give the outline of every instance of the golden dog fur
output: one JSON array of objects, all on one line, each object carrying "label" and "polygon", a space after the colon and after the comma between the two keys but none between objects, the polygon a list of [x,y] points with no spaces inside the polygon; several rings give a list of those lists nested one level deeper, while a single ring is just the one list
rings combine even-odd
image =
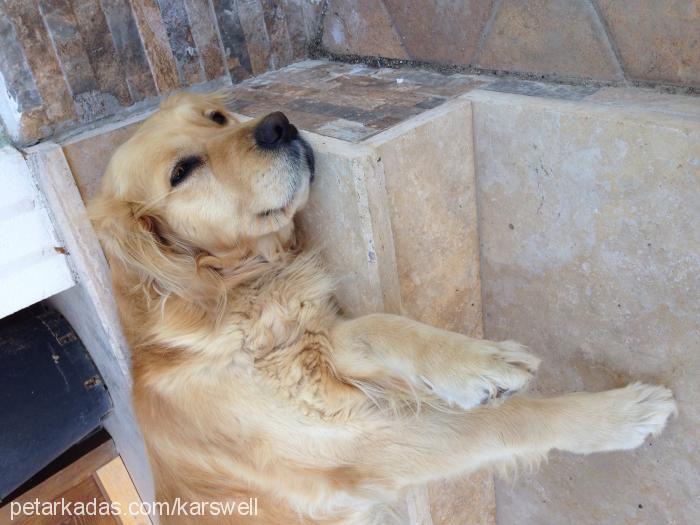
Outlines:
[{"label": "golden dog fur", "polygon": [[[476,340],[397,316],[377,314],[350,320],[337,313],[332,283],[317,255],[296,245],[293,216],[307,202],[311,166],[298,139],[281,152],[260,149],[255,140],[256,121],[241,124],[227,111],[222,94],[172,96],[112,157],[100,193],[89,209],[109,261],[122,324],[132,352],[135,408],[147,446],[159,501],[221,501],[258,499],[258,516],[160,517],[163,524],[302,523],[387,523],[389,506],[411,486],[484,468],[536,462],[554,448],[583,454],[638,447],[649,433],[659,433],[676,407],[671,392],[663,387],[639,384],[595,394],[579,393],[551,399],[536,399],[513,394],[524,388],[540,361],[517,343]],[[173,186],[173,170],[184,170],[183,157],[194,167],[183,182]]]}]

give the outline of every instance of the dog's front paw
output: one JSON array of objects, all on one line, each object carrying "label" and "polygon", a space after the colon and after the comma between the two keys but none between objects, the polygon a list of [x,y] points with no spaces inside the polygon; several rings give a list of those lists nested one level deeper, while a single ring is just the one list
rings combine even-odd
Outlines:
[{"label": "dog's front paw", "polygon": [[588,425],[588,439],[595,439],[584,452],[627,450],[640,446],[649,435],[658,435],[664,428],[670,416],[677,413],[677,406],[671,390],[662,386],[639,383],[634,383],[625,387],[596,394],[600,399],[597,409],[601,423]]},{"label": "dog's front paw", "polygon": [[437,395],[452,405],[456,405],[464,409],[468,409],[500,399],[506,398],[522,390],[528,383],[539,366],[540,360],[515,341],[506,341],[498,343],[487,341],[474,341],[473,345],[456,353],[434,353],[419,378]]}]

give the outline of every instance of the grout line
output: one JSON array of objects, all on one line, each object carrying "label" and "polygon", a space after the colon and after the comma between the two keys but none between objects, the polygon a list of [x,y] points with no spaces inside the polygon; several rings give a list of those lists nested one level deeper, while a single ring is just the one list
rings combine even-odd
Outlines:
[{"label": "grout line", "polygon": [[490,34],[498,12],[501,6],[502,0],[495,0],[489,17],[485,24],[479,39],[476,49],[472,58],[468,64],[473,67],[480,57],[482,50],[487,39]]},{"label": "grout line", "polygon": [[597,0],[589,0],[589,2],[606,39],[609,48],[620,72],[624,85],[628,87],[629,83],[626,73],[623,66],[621,55],[605,18],[600,10]]}]

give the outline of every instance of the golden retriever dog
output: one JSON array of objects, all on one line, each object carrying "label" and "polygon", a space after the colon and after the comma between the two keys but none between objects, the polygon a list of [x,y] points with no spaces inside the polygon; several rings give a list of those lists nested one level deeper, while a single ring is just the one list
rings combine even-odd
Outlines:
[{"label": "golden retriever dog", "polygon": [[256,497],[255,515],[160,516],[163,524],[348,524],[389,523],[391,506],[412,486],[489,467],[504,468],[535,463],[553,449],[583,454],[636,448],[651,434],[660,433],[676,406],[670,389],[639,383],[599,393],[577,393],[546,399],[522,395],[540,360],[517,343],[480,340],[441,330],[400,316],[377,314],[351,319],[340,314],[333,295],[333,283],[316,252],[298,245],[293,217],[306,204],[315,170],[312,148],[281,112],[243,123],[227,110],[225,96],[218,94],[175,94],[112,156],[99,195],[89,209],[109,262],[121,321],[132,352],[133,400],[151,463],[159,502],[244,502]]}]

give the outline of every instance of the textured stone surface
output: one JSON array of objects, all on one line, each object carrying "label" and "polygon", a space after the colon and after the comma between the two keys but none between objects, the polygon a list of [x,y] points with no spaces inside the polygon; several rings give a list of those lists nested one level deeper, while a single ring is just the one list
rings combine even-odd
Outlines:
[{"label": "textured stone surface", "polygon": [[401,299],[397,275],[394,249],[383,179],[383,171],[372,149],[353,145],[315,135],[310,137],[316,156],[317,174],[307,207],[301,214],[299,223],[304,236],[321,249],[328,268],[338,280],[337,295],[343,311],[352,316],[375,312],[399,312]]},{"label": "textured stone surface", "polygon": [[125,65],[118,60],[118,54],[111,36],[105,15],[98,0],[83,0],[72,2],[73,11],[76,19],[77,27],[84,44],[88,59],[97,79],[99,88],[107,97],[111,96],[115,98],[117,103],[122,106],[129,106],[134,100],[128,86]]},{"label": "textured stone surface", "polygon": [[582,77],[603,80],[620,80],[622,76],[602,26],[589,0],[531,0],[527,2],[516,0],[503,0],[498,9],[493,25],[482,49],[476,60],[476,65],[486,69],[519,71],[568,77]]},{"label": "textured stone surface", "polygon": [[598,4],[618,48],[627,76],[635,79],[700,86],[700,0],[675,0],[669,1],[647,0],[629,0],[622,2],[611,0],[598,0]]},{"label": "textured stone surface", "polygon": [[383,165],[396,252],[403,308],[410,317],[444,328],[474,335],[481,334],[481,296],[479,274],[479,253],[476,210],[471,112],[469,102],[456,100],[423,114],[371,139],[367,144],[375,147]]},{"label": "textured stone surface", "polygon": [[[179,80],[182,85],[191,85],[205,80],[199,54],[199,50],[195,44],[193,32],[186,7],[185,0],[157,0],[170,47],[176,63]],[[209,9],[200,9],[195,12],[209,13]]]},{"label": "textured stone surface", "polygon": [[223,54],[216,25],[216,20],[213,12],[209,9],[204,9],[200,8],[201,4],[198,0],[185,0],[185,4],[187,15],[190,25],[193,40],[200,56],[205,76],[207,80],[212,80],[221,76],[224,72],[224,65]]},{"label": "textured stone surface", "polygon": [[383,0],[386,6],[405,50],[411,59],[425,61],[466,65],[470,63],[476,51],[480,36],[495,3],[493,0]]},{"label": "textured stone surface", "polygon": [[234,87],[233,110],[251,116],[261,116],[272,111],[283,110],[298,126],[313,132],[351,142],[359,142],[437,106],[483,83],[467,75],[445,75],[428,71],[410,70],[375,69],[364,66],[320,61],[305,61],[253,78]]},{"label": "textured stone surface", "polygon": [[157,94],[156,84],[152,75],[132,9],[127,0],[104,0],[99,3],[102,9],[117,52],[117,60],[122,64],[126,71],[126,76],[131,96],[134,101],[139,101]]},{"label": "textured stone surface", "polygon": [[117,124],[105,126],[73,137],[62,144],[63,153],[72,173],[81,196],[86,202],[91,198],[96,195],[100,187],[101,179],[106,169],[108,161],[115,149],[127,140],[136,131],[142,120],[142,116],[137,116],[129,120],[126,120]]},{"label": "textured stone surface", "polygon": [[699,417],[697,371],[699,367],[700,309],[697,297],[700,286],[700,142],[700,119],[643,109],[549,100],[494,93],[476,92],[467,96],[473,100],[485,328],[487,337],[518,339],[544,359],[536,383],[537,391],[547,395],[575,390],[600,390],[638,379],[662,383],[673,389],[681,412],[664,433],[633,452],[594,455],[587,458],[555,453],[537,474],[525,474],[513,483],[497,483],[498,523],[574,523],[584,525],[698,523],[699,486],[697,435]]},{"label": "textured stone surface", "polygon": [[0,90],[0,116],[11,138],[17,143],[26,145],[121,112],[126,108],[180,88],[229,77],[235,82],[303,58],[308,43],[317,31],[322,2],[314,0],[245,0],[81,0],[10,0],[0,3],[0,76],[4,81]]},{"label": "textured stone surface", "polygon": [[429,486],[428,491],[430,502],[430,512],[433,525],[496,525],[496,512],[493,476],[487,472],[480,472],[473,475],[452,480],[433,483]]},{"label": "textured stone surface", "polygon": [[[363,143],[376,149],[376,157],[383,167],[397,266],[403,312],[410,317],[443,328],[478,337],[483,335],[479,262],[479,252],[470,103],[459,99],[430,110]],[[413,504],[416,524],[431,523],[435,525],[487,525],[495,522],[495,502],[492,476],[486,472],[454,480],[432,483],[408,501]]]},{"label": "textured stone surface", "polygon": [[[23,50],[24,57],[30,70],[39,94],[43,102],[42,112],[36,116],[40,119],[34,124],[33,129],[43,125],[51,129],[58,123],[72,123],[76,118],[76,111],[66,82],[62,74],[58,60],[53,52],[50,38],[45,28],[38,5],[33,2],[25,2],[17,0],[10,0],[0,5],[2,17],[6,17],[12,25],[18,41]],[[21,117],[17,120],[21,122]]]},{"label": "textured stone surface", "polygon": [[165,94],[180,86],[177,67],[173,53],[168,41],[168,36],[163,22],[161,10],[155,0],[132,0],[131,5],[143,44],[159,94]]},{"label": "textured stone surface", "polygon": [[466,65],[470,63],[476,51],[482,31],[489,17],[494,2],[490,0],[439,0],[428,2],[421,0],[331,0],[325,20],[323,44],[330,50],[337,53],[354,54]]},{"label": "textured stone surface", "polygon": [[390,15],[384,2],[375,0],[331,0],[324,21],[323,45],[328,49],[336,53],[376,56],[405,59],[409,57],[404,49],[400,38],[393,26]]}]

